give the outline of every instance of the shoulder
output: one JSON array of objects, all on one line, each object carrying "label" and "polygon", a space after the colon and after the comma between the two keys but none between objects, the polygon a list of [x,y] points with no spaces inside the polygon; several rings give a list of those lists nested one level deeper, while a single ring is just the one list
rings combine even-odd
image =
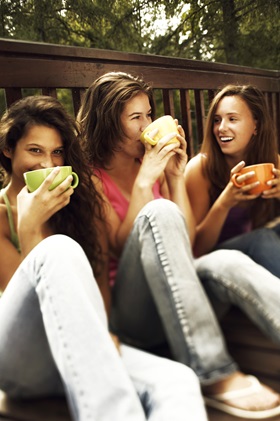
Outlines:
[{"label": "shoulder", "polygon": [[[187,191],[189,195],[200,196],[204,195],[208,196],[208,192],[210,187],[210,182],[206,176],[203,170],[203,164],[206,162],[207,158],[204,154],[198,154],[193,158],[189,161],[186,167],[184,177],[185,175],[185,183]],[[196,194],[199,188],[199,195]]]},{"label": "shoulder", "polygon": [[204,162],[206,162],[207,158],[205,154],[203,154],[199,153],[190,160],[187,164],[185,170],[185,177],[188,178],[189,176],[198,175],[202,175],[202,167]]},{"label": "shoulder", "polygon": [[9,238],[10,234],[9,224],[7,210],[6,205],[0,202],[0,236],[2,237]]},{"label": "shoulder", "polygon": [[4,205],[2,201],[0,201],[0,219],[2,223],[4,217],[5,218],[7,219],[7,209],[5,203]]}]

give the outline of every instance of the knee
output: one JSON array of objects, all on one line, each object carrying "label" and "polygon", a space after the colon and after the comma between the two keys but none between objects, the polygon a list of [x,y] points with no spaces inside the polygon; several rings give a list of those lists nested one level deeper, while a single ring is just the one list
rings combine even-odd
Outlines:
[{"label": "knee", "polygon": [[[172,361],[172,367],[169,372],[167,377],[168,379],[168,387],[178,391],[179,390],[183,395],[188,396],[190,395],[200,397],[201,393],[200,383],[198,377],[193,370],[189,367],[181,363]],[[164,384],[164,379],[161,383]]]},{"label": "knee", "polygon": [[205,282],[214,281],[220,283],[226,279],[241,279],[244,274],[244,270],[248,272],[256,265],[254,261],[247,255],[238,250],[230,250],[222,249],[210,253],[199,258],[195,260],[195,267],[198,275],[200,279],[204,284],[206,286]]},{"label": "knee", "polygon": [[144,216],[151,220],[161,221],[165,223],[171,224],[176,221],[180,220],[184,221],[183,215],[179,207],[172,201],[167,199],[162,198],[160,199],[156,199],[151,201],[145,205],[139,213],[138,217]]},{"label": "knee", "polygon": [[258,246],[263,247],[263,244],[268,241],[270,241],[269,242],[273,240],[278,239],[278,237],[277,233],[273,230],[265,227],[266,228],[260,228],[252,231],[251,233],[252,235],[252,239],[254,246]]},{"label": "knee", "polygon": [[59,254],[64,254],[67,249],[67,253],[71,253],[76,254],[81,252],[82,250],[81,246],[77,242],[71,238],[65,235],[60,234],[56,234],[46,238],[39,243],[35,248],[36,252],[41,252],[46,251],[50,254],[61,255]]},{"label": "knee", "polygon": [[250,258],[242,252],[238,250],[229,249],[229,250],[225,249],[221,249],[212,252],[199,258],[195,262],[196,268],[198,273],[202,273],[211,271],[213,272],[222,271],[227,271],[230,269],[236,270],[241,265],[245,265],[252,261]]},{"label": "knee", "polygon": [[85,254],[82,248],[76,241],[69,237],[65,235],[60,234],[56,234],[46,238],[39,243],[31,252],[27,257],[27,261],[34,261],[55,262],[59,262],[62,264],[66,264],[72,261],[81,261],[85,258]]},{"label": "knee", "polygon": [[159,214],[162,213],[166,213],[167,211],[174,212],[179,212],[179,208],[178,207],[175,203],[169,200],[162,198],[158,199],[156,199],[149,202],[144,206],[140,212],[140,214],[153,213]]}]

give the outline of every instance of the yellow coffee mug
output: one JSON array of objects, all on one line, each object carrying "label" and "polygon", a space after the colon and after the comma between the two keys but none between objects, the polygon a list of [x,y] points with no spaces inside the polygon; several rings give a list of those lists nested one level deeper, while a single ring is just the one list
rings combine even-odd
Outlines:
[{"label": "yellow coffee mug", "polygon": [[[176,123],[172,116],[168,115],[163,116],[158,118],[148,125],[142,133],[140,137],[141,142],[143,143],[147,142],[152,145],[156,145],[159,140],[166,135],[174,132],[179,134]],[[176,136],[167,142],[167,144],[172,143],[179,142]],[[152,137],[150,135],[151,132],[156,129],[159,131]]]}]

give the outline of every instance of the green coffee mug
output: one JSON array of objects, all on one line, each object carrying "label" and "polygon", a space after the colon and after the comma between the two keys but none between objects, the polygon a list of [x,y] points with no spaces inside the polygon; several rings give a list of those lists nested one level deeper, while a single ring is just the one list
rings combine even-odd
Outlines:
[{"label": "green coffee mug", "polygon": [[[26,172],[23,174],[25,182],[28,188],[29,192],[35,191],[43,182],[49,174],[53,171],[54,167],[50,168],[44,168],[36,170]],[[69,175],[73,175],[73,181],[71,185],[74,189],[78,186],[79,182],[79,178],[77,174],[72,171],[72,166],[60,166],[60,172],[57,174],[48,190],[52,190],[55,188],[66,179]]]}]

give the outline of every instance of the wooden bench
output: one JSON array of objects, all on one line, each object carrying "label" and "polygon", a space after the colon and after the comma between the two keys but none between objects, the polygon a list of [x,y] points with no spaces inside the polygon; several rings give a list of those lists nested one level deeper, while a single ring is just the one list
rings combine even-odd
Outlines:
[{"label": "wooden bench", "polygon": [[[197,151],[203,136],[205,116],[211,99],[218,88],[228,83],[253,84],[259,87],[265,94],[274,122],[280,148],[280,72],[223,64],[184,59],[83,48],[35,43],[0,39],[0,113],[13,102],[23,96],[41,93],[59,98],[75,115],[79,107],[81,98],[85,90],[95,78],[108,71],[123,71],[140,75],[153,84],[158,107],[158,115],[165,113],[178,118],[185,130],[188,143],[188,152],[190,157]],[[244,372],[253,373],[280,392],[280,375],[279,346],[272,343],[243,315],[233,307],[221,322],[230,351]],[[13,402],[0,393],[0,420],[43,421],[68,421],[70,417],[65,400],[52,399],[26,402]],[[210,421],[233,421],[235,418],[213,410],[208,412]]]}]

